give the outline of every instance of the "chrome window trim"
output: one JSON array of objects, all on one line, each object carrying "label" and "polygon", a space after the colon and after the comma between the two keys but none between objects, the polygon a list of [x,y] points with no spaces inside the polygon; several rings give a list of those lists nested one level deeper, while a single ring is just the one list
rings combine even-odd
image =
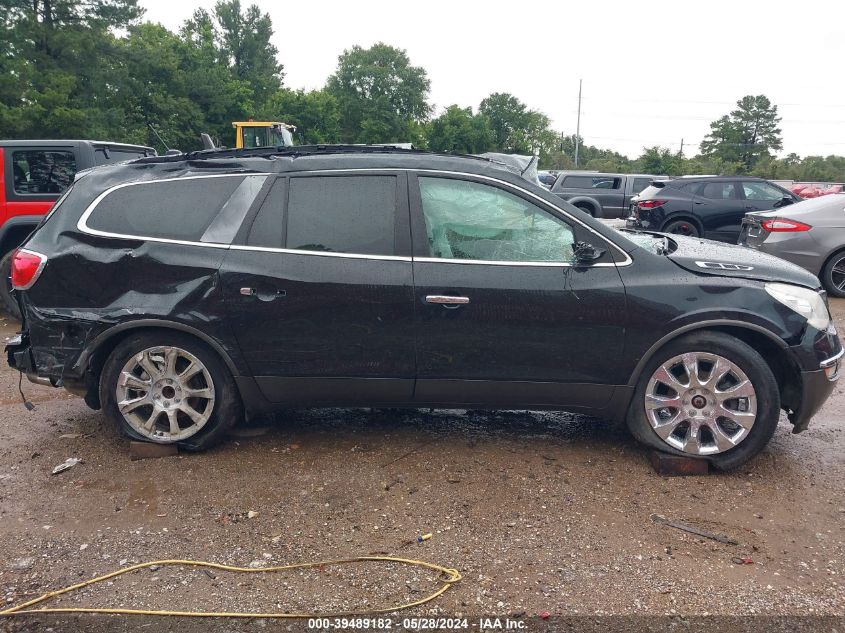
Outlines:
[{"label": "chrome window trim", "polygon": [[341,253],[201,242],[114,233],[96,230],[87,226],[87,220],[100,202],[112,192],[124,187],[165,182],[207,178],[256,176],[294,176],[313,174],[337,174],[363,172],[410,172],[467,177],[495,183],[511,190],[515,190],[537,201],[542,208],[558,213],[612,245],[624,257],[624,261],[582,265],[589,268],[606,267],[618,267],[631,265],[633,261],[626,251],[614,242],[566,211],[556,207],[531,191],[503,180],[489,176],[465,172],[447,170],[379,167],[375,168],[344,168],[275,172],[245,172],[225,174],[209,174],[129,182],[116,185],[99,194],[83,213],[77,224],[77,229],[83,233],[97,236],[131,240],[234,250],[359,259],[431,263],[536,267],[570,267],[579,266],[578,262],[510,261],[458,259],[377,255],[352,253]]}]

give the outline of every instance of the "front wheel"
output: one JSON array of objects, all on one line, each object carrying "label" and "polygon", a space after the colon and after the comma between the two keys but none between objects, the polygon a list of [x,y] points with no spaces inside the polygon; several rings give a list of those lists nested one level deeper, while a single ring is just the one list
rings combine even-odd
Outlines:
[{"label": "front wheel", "polygon": [[635,438],[651,447],[670,453],[708,459],[713,466],[721,470],[736,468],[760,452],[773,435],[779,420],[780,401],[778,385],[768,365],[758,352],[742,341],[720,332],[704,332],[685,336],[661,349],[647,365],[639,380],[627,417],[628,426]]},{"label": "front wheel", "polygon": [[106,361],[100,381],[100,395],[105,414],[126,435],[132,439],[177,445],[187,450],[204,450],[220,440],[242,415],[242,405],[232,376],[218,355],[196,339],[180,333],[157,330],[132,335],[117,346]]}]

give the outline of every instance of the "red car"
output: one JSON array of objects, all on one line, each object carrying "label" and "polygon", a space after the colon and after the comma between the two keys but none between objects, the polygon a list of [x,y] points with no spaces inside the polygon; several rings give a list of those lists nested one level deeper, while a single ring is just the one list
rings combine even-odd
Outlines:
[{"label": "red car", "polygon": [[5,309],[15,316],[19,315],[18,305],[10,296],[10,266],[13,252],[36,227],[58,198],[73,182],[78,171],[96,166],[156,155],[152,147],[86,140],[0,140],[0,239],[0,301]]}]

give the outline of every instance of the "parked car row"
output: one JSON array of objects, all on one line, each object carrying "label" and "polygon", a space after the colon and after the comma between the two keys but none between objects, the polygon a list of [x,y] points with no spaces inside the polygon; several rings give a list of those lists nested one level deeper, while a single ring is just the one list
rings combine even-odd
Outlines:
[{"label": "parked car row", "polygon": [[[22,331],[6,345],[10,365],[40,383],[64,387],[104,413],[130,437],[198,450],[213,444],[244,415],[286,406],[410,406],[414,407],[562,409],[625,421],[635,438],[657,450],[709,460],[717,469],[735,468],[760,451],[773,435],[782,408],[799,433],[834,389],[844,354],[817,278],[806,270],[761,252],[675,235],[616,231],[502,163],[384,147],[301,147],[276,149],[211,151],[182,156],[149,157],[84,173],[14,256],[12,270],[14,293],[23,313]],[[617,182],[593,189],[634,190]]]}]

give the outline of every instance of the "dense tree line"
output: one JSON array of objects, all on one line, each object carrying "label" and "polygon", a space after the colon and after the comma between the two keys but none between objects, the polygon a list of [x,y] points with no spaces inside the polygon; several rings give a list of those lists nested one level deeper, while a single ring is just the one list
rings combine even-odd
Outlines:
[{"label": "dense tree line", "polygon": [[[575,138],[552,129],[549,118],[508,93],[492,93],[474,108],[452,103],[435,114],[429,100],[430,81],[424,68],[414,66],[404,50],[380,43],[366,49],[356,45],[339,56],[337,68],[321,90],[294,90],[284,86],[284,68],[278,59],[270,17],[255,5],[243,6],[239,0],[220,0],[211,12],[200,8],[175,32],[144,20],[136,0],[0,0],[0,138],[96,138],[189,150],[200,148],[199,134],[206,131],[228,146],[233,143],[232,121],[249,119],[280,120],[296,125],[305,143],[356,143],[407,142],[437,151],[475,153],[494,151],[525,154],[538,153],[544,168],[574,168]],[[689,173],[745,173],[779,179],[845,181],[845,156],[774,157],[782,145],[777,108],[764,96],[748,96],[738,101],[736,109],[713,123],[696,156],[688,158],[663,147],[647,147],[637,159],[579,142],[579,168],[679,175]]]}]

